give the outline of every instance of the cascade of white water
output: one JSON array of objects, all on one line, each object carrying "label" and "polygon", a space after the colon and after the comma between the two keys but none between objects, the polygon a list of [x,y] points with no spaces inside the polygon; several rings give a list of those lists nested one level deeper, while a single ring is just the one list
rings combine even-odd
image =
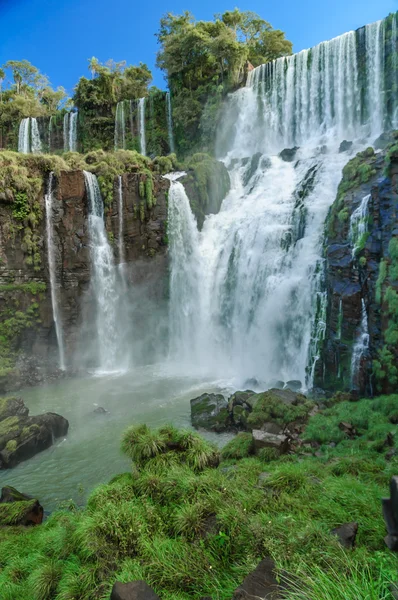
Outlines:
[{"label": "cascade of white water", "polygon": [[77,122],[78,112],[74,111],[70,113],[69,122],[69,149],[72,153],[77,151]]},{"label": "cascade of white water", "polygon": [[38,153],[42,152],[42,147],[38,126],[37,119],[35,118],[31,118],[31,152],[34,153]]},{"label": "cascade of white water", "polygon": [[394,128],[398,127],[398,59],[397,38],[398,40],[397,31],[397,13],[394,13],[392,17],[391,36],[391,50],[390,48],[392,59],[392,71],[393,75],[392,79],[393,91],[393,112],[391,121]]},{"label": "cascade of white water", "polygon": [[350,220],[349,240],[352,246],[352,255],[354,258],[358,251],[361,247],[361,242],[363,242],[363,237],[366,233],[367,229],[367,225],[368,207],[371,196],[372,195],[368,194],[362,200],[360,204],[357,208],[352,214]]},{"label": "cascade of white water", "polygon": [[[343,167],[347,161],[347,154],[338,152],[342,139],[353,140],[353,153],[364,148],[382,131],[383,123],[379,116],[387,111],[381,83],[373,88],[381,60],[373,60],[369,43],[363,44],[365,54],[359,58],[355,32],[350,32],[319,46],[256,68],[249,74],[247,86],[230,96],[219,137],[219,146],[231,176],[231,191],[224,200],[220,212],[206,218],[202,231],[198,232],[183,189],[174,183],[170,191],[168,224],[170,244],[171,272],[170,305],[170,346],[172,356],[195,368],[235,377],[240,386],[252,376],[261,381],[297,379],[311,387],[319,352],[319,342],[325,334],[326,312],[326,295],[321,286],[323,265],[322,236],[328,211],[335,198]],[[301,146],[291,152],[294,160],[287,162],[277,155],[283,148]],[[378,24],[374,38],[381,47],[386,41]],[[366,111],[372,94],[374,99],[371,115]],[[363,90],[363,69],[366,69],[366,86]],[[179,204],[172,199],[178,195]]]},{"label": "cascade of white water", "polygon": [[145,156],[146,154],[146,142],[145,119],[145,102],[146,98],[144,97],[139,99],[138,108],[139,130],[140,134],[140,153]]},{"label": "cascade of white water", "polygon": [[123,187],[122,176],[118,175],[118,210],[119,224],[118,241],[119,259],[119,263],[121,266],[124,262],[124,242],[123,233],[124,235],[123,228]]},{"label": "cascade of white water", "polygon": [[96,329],[99,364],[99,372],[117,371],[120,366],[120,360],[118,352],[118,323],[117,319],[118,295],[118,289],[112,250],[110,246],[104,224],[103,203],[97,179],[92,173],[84,171],[86,190],[89,202],[89,210],[88,225],[90,236],[90,249],[92,269],[92,287],[96,304]]},{"label": "cascade of white water", "polygon": [[382,131],[384,119],[384,100],[383,96],[384,88],[384,24],[382,20],[365,26],[366,53],[369,64],[367,70],[367,74],[368,78],[367,85],[368,92],[367,97],[367,109],[369,117],[370,129],[371,135],[376,136]]},{"label": "cascade of white water", "polygon": [[65,152],[69,151],[69,114],[67,111],[64,116],[63,123],[63,142],[64,150]]},{"label": "cascade of white water", "polygon": [[65,371],[65,360],[63,334],[59,304],[59,287],[57,284],[54,238],[53,209],[54,174],[52,171],[49,176],[48,187],[45,197],[46,223],[47,245],[47,251],[49,272],[51,295],[53,315],[58,346],[59,358],[59,368]]},{"label": "cascade of white water", "polygon": [[364,299],[361,300],[361,321],[358,336],[353,346],[351,362],[351,383],[353,388],[358,387],[358,379],[361,360],[362,357],[369,347],[369,339],[368,320],[366,307]]},{"label": "cascade of white water", "polygon": [[23,153],[30,153],[30,118],[25,118],[21,120],[19,128],[18,148],[18,152]]},{"label": "cascade of white water", "polygon": [[175,151],[174,141],[173,128],[172,114],[171,99],[170,92],[166,92],[166,113],[168,133],[168,137],[169,143],[170,153],[174,153]]},{"label": "cascade of white water", "polygon": [[49,153],[51,153],[52,147],[52,120],[53,118],[54,117],[50,116],[48,128],[48,149]]},{"label": "cascade of white water", "polygon": [[121,149],[125,149],[125,119],[124,102],[122,101],[117,103],[115,118],[114,143],[115,150]]}]

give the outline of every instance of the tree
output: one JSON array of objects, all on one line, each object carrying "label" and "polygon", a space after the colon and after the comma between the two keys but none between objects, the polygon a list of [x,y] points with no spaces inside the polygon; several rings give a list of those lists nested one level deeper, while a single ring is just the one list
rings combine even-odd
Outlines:
[{"label": "tree", "polygon": [[30,88],[37,89],[40,85],[41,77],[44,77],[40,74],[39,70],[28,61],[24,60],[20,61],[11,60],[4,64],[4,68],[11,69],[12,72],[17,94],[24,94]]},{"label": "tree", "polygon": [[91,59],[88,59],[89,65],[89,69],[91,72],[92,78],[93,80],[95,76],[99,71],[100,64],[97,58],[93,56]]},{"label": "tree", "polygon": [[5,78],[5,72],[1,67],[0,70],[0,101],[2,104],[2,85]]}]

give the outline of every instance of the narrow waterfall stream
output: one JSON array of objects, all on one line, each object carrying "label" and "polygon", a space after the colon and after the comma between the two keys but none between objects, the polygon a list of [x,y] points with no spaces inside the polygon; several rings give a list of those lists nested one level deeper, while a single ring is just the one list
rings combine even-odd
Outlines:
[{"label": "narrow waterfall stream", "polygon": [[353,346],[351,362],[351,380],[353,389],[358,389],[358,378],[361,359],[368,348],[369,344],[369,335],[367,311],[364,299],[361,300],[361,322],[357,338]]},{"label": "narrow waterfall stream", "polygon": [[37,119],[35,118],[31,118],[31,152],[34,153],[38,153],[42,152],[42,145],[38,126]]},{"label": "narrow waterfall stream", "polygon": [[19,127],[18,148],[18,152],[23,153],[30,153],[30,120],[31,119],[27,118],[22,119]]},{"label": "narrow waterfall stream", "polygon": [[363,242],[363,238],[366,234],[367,228],[367,223],[368,207],[371,194],[365,195],[357,209],[353,212],[350,219],[350,223],[349,238],[352,245],[352,254],[354,258],[358,250]]},{"label": "narrow waterfall stream", "polygon": [[145,119],[145,104],[146,98],[144,97],[139,99],[138,106],[139,133],[140,135],[140,151],[142,155],[146,156],[146,142]]},{"label": "narrow waterfall stream", "polygon": [[47,193],[45,195],[46,223],[47,251],[50,282],[53,316],[55,327],[58,346],[59,358],[59,367],[62,371],[66,369],[64,348],[63,333],[59,303],[59,284],[57,284],[55,251],[54,242],[53,206],[54,178],[54,174],[52,171],[49,176]]},{"label": "narrow waterfall stream", "polygon": [[122,101],[117,103],[116,110],[115,119],[114,142],[114,146],[115,150],[121,149],[125,149],[125,117],[124,102]]},{"label": "narrow waterfall stream", "polygon": [[112,250],[110,246],[104,224],[103,201],[96,176],[84,170],[86,189],[89,202],[89,209],[88,226],[91,240],[90,249],[92,268],[92,287],[95,299],[97,348],[98,356],[98,372],[112,372],[120,369],[120,363],[117,314],[118,306],[118,286]]},{"label": "narrow waterfall stream", "polygon": [[63,123],[63,133],[64,151],[77,151],[77,118],[78,114],[76,111],[73,111],[65,113]]},{"label": "narrow waterfall stream", "polygon": [[168,138],[169,142],[170,152],[173,153],[175,152],[175,146],[174,142],[173,125],[172,114],[171,97],[170,92],[166,92],[166,114],[168,133]]}]

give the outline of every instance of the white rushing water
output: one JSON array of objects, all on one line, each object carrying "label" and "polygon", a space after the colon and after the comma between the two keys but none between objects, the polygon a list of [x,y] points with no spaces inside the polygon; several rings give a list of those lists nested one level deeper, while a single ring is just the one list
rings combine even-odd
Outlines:
[{"label": "white rushing water", "polygon": [[59,358],[59,369],[66,370],[64,349],[63,332],[59,302],[59,284],[57,283],[56,266],[54,239],[53,208],[54,178],[54,174],[52,171],[49,176],[48,187],[45,197],[46,223],[47,251],[49,274],[50,282],[53,317],[55,327],[58,346]]},{"label": "white rushing water", "polygon": [[171,104],[171,97],[170,92],[166,92],[166,114],[168,133],[168,139],[169,143],[170,153],[174,153],[175,151],[174,139],[173,130],[172,109]]},{"label": "white rushing water", "polygon": [[31,152],[34,153],[38,153],[42,152],[42,146],[39,131],[37,120],[36,118],[31,118]]},{"label": "white rushing water", "polygon": [[50,154],[52,150],[52,121],[53,117],[51,116],[50,116],[48,128],[48,150]]},{"label": "white rushing water", "polygon": [[357,208],[352,214],[350,218],[350,222],[349,239],[352,246],[352,255],[354,258],[356,254],[360,246],[363,237],[367,231],[367,225],[368,207],[371,194],[367,194],[362,200],[360,204]]},{"label": "white rushing water", "polygon": [[145,156],[146,154],[146,142],[145,119],[145,102],[146,98],[139,98],[138,107],[139,133],[140,135],[140,153]]},{"label": "white rushing water", "polygon": [[63,123],[63,134],[64,150],[65,152],[72,151],[77,152],[77,121],[78,113],[75,111],[65,112]]},{"label": "white rushing water", "polygon": [[351,384],[353,389],[357,389],[359,386],[358,378],[360,373],[361,360],[364,354],[367,350],[369,346],[369,339],[368,320],[366,307],[364,299],[362,297],[361,304],[361,321],[359,331],[353,347],[351,362]]},{"label": "white rushing water", "polygon": [[121,149],[125,149],[125,117],[124,102],[122,101],[117,103],[115,118],[114,143],[115,150]]},{"label": "white rushing water", "polygon": [[90,172],[84,171],[86,189],[89,202],[89,210],[88,225],[90,237],[90,248],[92,275],[91,283],[96,305],[96,328],[98,359],[98,371],[103,373],[120,370],[120,359],[118,341],[119,332],[117,315],[118,305],[118,287],[112,250],[109,243],[104,223],[103,201],[96,176]]},{"label": "white rushing water", "polygon": [[18,148],[18,152],[23,153],[30,153],[30,120],[31,119],[27,118],[22,119],[19,127]]},{"label": "white rushing water", "polygon": [[[349,159],[346,153],[339,153],[340,142],[345,139],[353,141],[352,154],[365,147],[383,130],[388,110],[383,92],[383,78],[380,73],[385,40],[384,24],[371,24],[363,30],[365,53],[359,58],[355,32],[350,32],[316,47],[256,68],[249,75],[246,87],[230,96],[228,108],[222,120],[219,144],[231,177],[231,189],[218,214],[208,216],[199,234],[184,191],[180,184],[173,183],[169,195],[169,214],[168,218],[171,265],[170,300],[170,346],[173,358],[187,370],[231,374],[240,386],[250,379],[268,383],[277,380],[300,380],[304,386],[311,387],[316,362],[319,358],[318,345],[325,333],[326,319],[326,294],[322,288],[323,255],[322,248],[324,223],[329,209],[335,198],[343,167]],[[300,146],[291,156],[291,162],[285,162],[277,153],[294,146]],[[361,229],[363,220],[361,216],[355,230]]]},{"label": "white rushing water", "polygon": [[124,253],[124,241],[123,218],[123,185],[122,176],[118,175],[118,219],[119,223],[118,240],[119,261],[119,265],[123,273],[124,269],[123,265],[125,260]]}]

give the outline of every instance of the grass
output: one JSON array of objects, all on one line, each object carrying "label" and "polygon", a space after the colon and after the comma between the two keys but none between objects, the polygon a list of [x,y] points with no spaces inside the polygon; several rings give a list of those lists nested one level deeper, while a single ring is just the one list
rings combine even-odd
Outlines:
[{"label": "grass", "polygon": [[[304,438],[311,441],[322,439],[321,456],[308,455],[306,446],[297,454],[270,461],[268,456],[250,456],[249,434],[240,434],[223,451],[221,465],[217,449],[194,433],[168,426],[155,430],[142,426],[131,427],[123,436],[122,449],[134,460],[131,472],[118,475],[93,491],[85,509],[55,512],[43,525],[31,528],[3,527],[0,548],[0,587],[3,600],[30,598],[34,600],[108,600],[113,582],[145,579],[163,600],[186,600],[209,596],[216,600],[230,600],[235,589],[264,556],[270,555],[293,582],[288,598],[292,600],[392,600],[388,590],[389,583],[397,578],[398,559],[384,545],[385,527],[381,512],[380,498],[388,494],[390,476],[397,473],[398,459],[386,460],[379,448],[396,414],[398,396],[391,396],[355,403],[339,402],[310,419]],[[344,522],[357,521],[360,526],[354,551],[344,551],[330,531]],[[345,439],[336,425],[343,417],[358,429],[357,439]],[[325,427],[327,421],[331,435],[340,434],[335,448],[329,447]]]}]

